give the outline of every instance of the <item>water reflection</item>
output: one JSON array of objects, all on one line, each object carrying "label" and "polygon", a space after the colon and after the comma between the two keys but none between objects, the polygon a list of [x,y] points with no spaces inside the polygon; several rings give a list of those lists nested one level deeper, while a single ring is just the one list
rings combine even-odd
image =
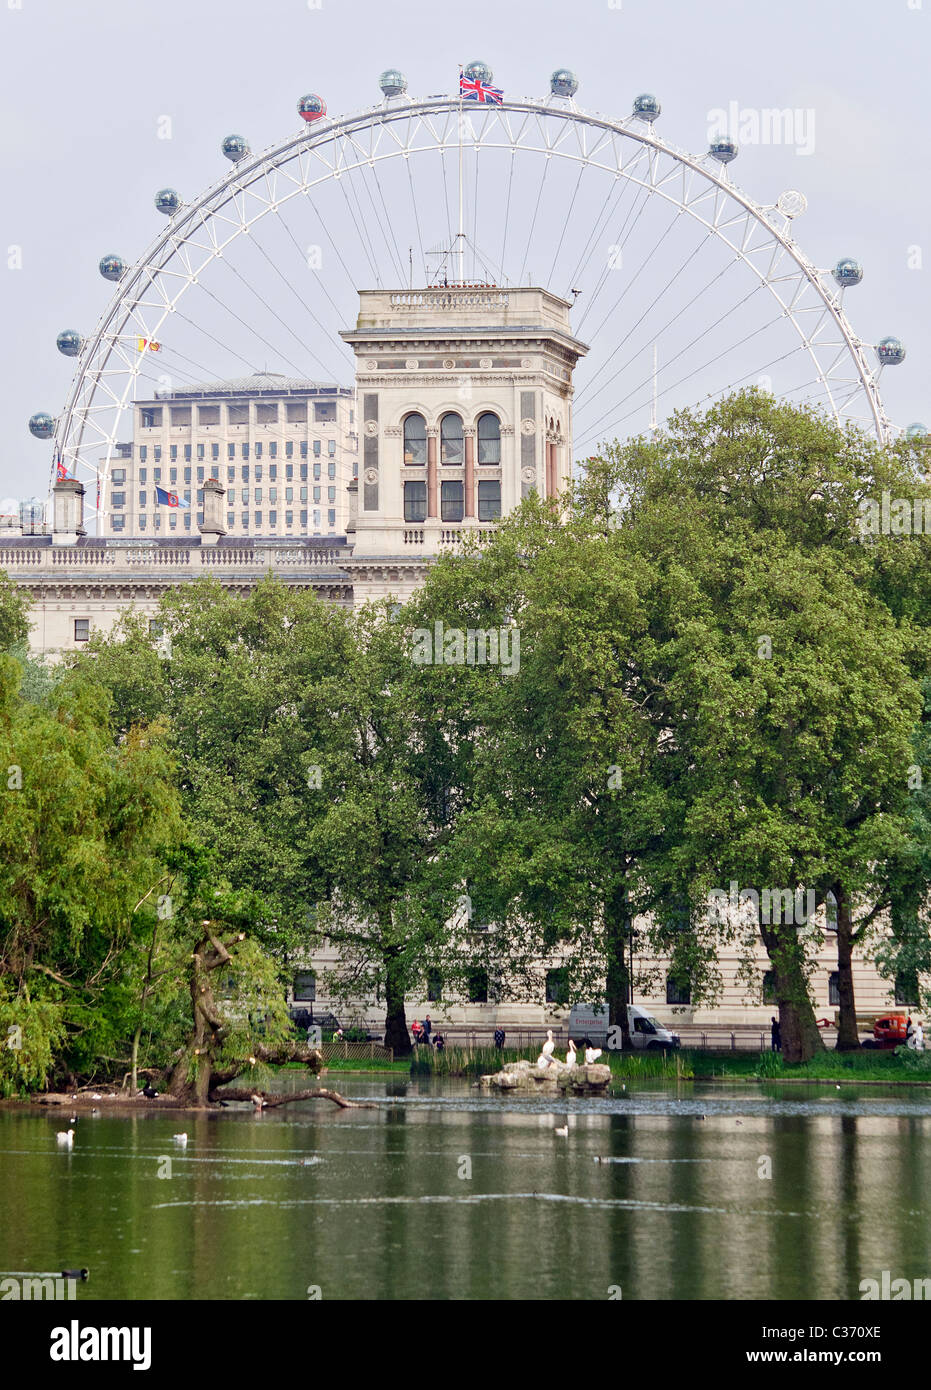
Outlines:
[{"label": "water reflection", "polygon": [[[74,1151],[56,1152],[54,1115],[0,1113],[0,1269],[91,1268],[91,1279],[78,1298],[304,1298],[313,1284],[328,1298],[607,1298],[609,1287],[621,1285],[624,1298],[857,1298],[859,1281],[887,1269],[906,1279],[929,1277],[927,1184],[931,1171],[931,1095],[923,1091],[781,1087],[630,1086],[624,1095],[569,1103],[533,1098],[521,1102],[479,1094],[465,1082],[347,1077],[337,1083],[347,1094],[376,1101],[375,1110],[339,1111],[317,1101],[254,1116],[249,1109],[185,1118],[160,1114],[79,1119]],[[190,1135],[184,1150],[171,1140],[180,1127]]]}]

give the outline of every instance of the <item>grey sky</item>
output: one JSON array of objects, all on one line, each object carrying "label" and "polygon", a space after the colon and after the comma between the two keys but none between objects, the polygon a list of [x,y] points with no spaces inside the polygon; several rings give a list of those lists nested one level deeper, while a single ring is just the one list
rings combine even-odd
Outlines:
[{"label": "grey sky", "polygon": [[[189,196],[211,183],[228,167],[218,149],[222,136],[236,130],[261,150],[296,128],[295,101],[309,89],[324,94],[333,115],[376,103],[378,72],[393,64],[407,73],[412,96],[455,90],[458,63],[482,56],[508,95],[544,95],[552,68],[568,65],[580,75],[579,106],[624,117],[638,91],[653,90],[663,102],[662,134],[696,154],[704,150],[710,110],[737,102],[740,108],[789,107],[814,113],[814,149],[807,155],[785,145],[743,146],[733,180],[764,204],[789,187],[806,192],[810,209],[796,225],[797,240],[820,267],[850,253],[865,262],[866,278],[846,302],[854,327],[869,342],[893,332],[907,343],[908,361],[884,376],[883,393],[894,421],[931,420],[931,299],[927,269],[913,269],[916,246],[931,267],[928,72],[931,51],[930,0],[783,0],[779,5],[685,0],[578,0],[475,0],[467,5],[421,0],[376,4],[369,0],[324,0],[317,9],[300,0],[32,0],[0,0],[0,144],[4,162],[3,248],[22,247],[22,269],[2,273],[3,369],[0,388],[0,494],[46,492],[51,448],[30,437],[25,422],[35,409],[61,410],[74,365],[55,350],[55,335],[64,326],[89,332],[111,296],[96,263],[109,250],[134,260],[164,224],[152,204],[153,193],[167,183]],[[158,117],[171,117],[172,139],[157,139]]]}]

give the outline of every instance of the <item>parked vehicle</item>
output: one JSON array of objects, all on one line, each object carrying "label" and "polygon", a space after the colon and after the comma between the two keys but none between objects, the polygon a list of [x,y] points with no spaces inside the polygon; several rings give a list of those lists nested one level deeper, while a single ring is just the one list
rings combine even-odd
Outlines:
[{"label": "parked vehicle", "polygon": [[[628,1004],[628,1020],[631,1046],[635,1049],[652,1050],[665,1050],[678,1048],[681,1044],[679,1036],[671,1032],[656,1019],[637,1006]],[[569,1036],[577,1040],[587,1036],[595,1046],[606,1046],[615,1025],[609,1025],[609,1011],[607,1005],[573,1005],[570,1010],[569,1023]]]},{"label": "parked vehicle", "polygon": [[874,1020],[873,1028],[873,1037],[863,1041],[862,1046],[866,1048],[881,1049],[893,1049],[898,1046],[906,1044],[907,1038],[907,1022],[909,1015],[905,1012],[885,1013]]}]

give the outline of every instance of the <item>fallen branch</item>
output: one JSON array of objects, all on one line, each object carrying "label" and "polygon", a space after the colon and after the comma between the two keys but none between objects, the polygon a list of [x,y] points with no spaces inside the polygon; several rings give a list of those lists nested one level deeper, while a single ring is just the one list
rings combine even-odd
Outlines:
[{"label": "fallen branch", "polygon": [[312,1088],[285,1094],[260,1091],[253,1088],[226,1088],[210,1092],[209,1099],[215,1102],[239,1101],[252,1102],[254,1097],[260,1097],[262,1101],[262,1108],[274,1108],[299,1101],[311,1099],[323,1099],[331,1101],[341,1108],[376,1108],[372,1103],[351,1101],[341,1096],[338,1092],[325,1088]]}]

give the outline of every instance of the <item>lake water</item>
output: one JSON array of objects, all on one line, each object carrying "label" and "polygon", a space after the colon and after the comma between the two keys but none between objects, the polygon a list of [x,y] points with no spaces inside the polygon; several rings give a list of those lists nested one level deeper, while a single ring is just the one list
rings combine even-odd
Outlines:
[{"label": "lake water", "polygon": [[[465,1081],[330,1074],[326,1081],[350,1097],[376,1101],[377,1109],[341,1111],[323,1101],[303,1103],[255,1116],[248,1110],[196,1116],[150,1112],[129,1118],[80,1116],[73,1151],[59,1151],[54,1136],[68,1115],[0,1112],[0,1273],[50,1271],[87,1265],[92,1274],[77,1299],[305,1299],[317,1287],[323,1299],[607,1299],[620,1288],[623,1299],[858,1299],[861,1278],[931,1278],[931,1090],[642,1083],[603,1100],[550,1101],[482,1096]],[[190,1136],[183,1151],[171,1137],[182,1129]],[[309,1084],[293,1073],[288,1086]],[[553,1132],[568,1121],[568,1138]]]}]

